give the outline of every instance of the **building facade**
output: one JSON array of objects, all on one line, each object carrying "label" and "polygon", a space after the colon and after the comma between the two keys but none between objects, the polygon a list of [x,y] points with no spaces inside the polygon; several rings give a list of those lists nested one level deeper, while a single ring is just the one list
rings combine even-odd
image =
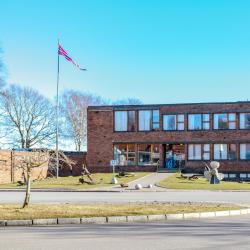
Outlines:
[{"label": "building facade", "polygon": [[224,173],[226,177],[231,178],[238,176],[242,178],[250,178],[250,102],[230,102],[226,103],[207,103],[185,104],[143,105],[99,106],[92,106],[88,108],[88,145],[87,162],[89,167],[96,172],[110,172],[110,160],[115,159],[119,167],[129,171],[156,171],[157,168],[171,170],[186,167],[198,170],[204,169],[204,162],[215,160],[221,163],[220,171]]}]

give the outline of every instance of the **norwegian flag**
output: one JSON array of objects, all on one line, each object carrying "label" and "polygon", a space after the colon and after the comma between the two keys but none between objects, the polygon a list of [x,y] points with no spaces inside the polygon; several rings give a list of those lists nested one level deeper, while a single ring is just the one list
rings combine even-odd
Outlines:
[{"label": "norwegian flag", "polygon": [[58,54],[65,57],[65,59],[71,62],[77,67],[81,70],[86,70],[85,68],[81,68],[78,63],[75,62],[68,54],[58,42]]}]

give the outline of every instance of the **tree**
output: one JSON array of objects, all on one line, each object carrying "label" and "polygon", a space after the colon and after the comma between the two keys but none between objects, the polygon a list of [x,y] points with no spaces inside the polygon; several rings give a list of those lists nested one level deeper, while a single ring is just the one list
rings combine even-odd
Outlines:
[{"label": "tree", "polygon": [[[0,56],[0,84],[0,88],[3,87],[4,83],[3,70],[4,66],[3,68],[3,63],[1,58]],[[1,56],[1,52],[2,52],[0,48],[0,55]]]},{"label": "tree", "polygon": [[129,98],[125,99],[121,99],[113,102],[113,105],[139,105],[143,104],[141,100],[136,98]]},{"label": "tree", "polygon": [[83,93],[75,90],[65,90],[61,97],[60,106],[64,119],[64,128],[60,128],[63,132],[63,136],[68,139],[73,139],[75,146],[75,151],[81,151],[83,146],[86,145],[87,137],[87,107],[91,105],[100,105],[104,104],[104,100],[99,96],[87,93]]},{"label": "tree", "polygon": [[24,155],[16,157],[15,156],[15,161],[18,163],[17,168],[22,169],[24,175],[26,187],[26,191],[24,200],[22,208],[24,208],[29,205],[30,201],[31,191],[31,178],[32,170],[45,164],[48,164],[49,160],[49,152],[47,151],[38,151],[36,152],[28,152]]},{"label": "tree", "polygon": [[51,102],[46,98],[33,89],[16,85],[10,85],[9,87],[1,91],[0,96],[0,102],[2,114],[1,117],[1,124],[6,133],[6,138],[13,147],[30,148],[35,146],[42,147],[49,146],[55,137],[55,109]]}]

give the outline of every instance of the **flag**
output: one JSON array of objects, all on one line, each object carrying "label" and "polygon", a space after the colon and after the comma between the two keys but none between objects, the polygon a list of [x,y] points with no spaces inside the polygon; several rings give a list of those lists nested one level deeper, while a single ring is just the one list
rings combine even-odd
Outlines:
[{"label": "flag", "polygon": [[64,56],[65,59],[71,62],[77,67],[81,70],[86,70],[85,68],[81,68],[78,63],[75,62],[68,54],[58,42],[58,54],[62,56]]}]

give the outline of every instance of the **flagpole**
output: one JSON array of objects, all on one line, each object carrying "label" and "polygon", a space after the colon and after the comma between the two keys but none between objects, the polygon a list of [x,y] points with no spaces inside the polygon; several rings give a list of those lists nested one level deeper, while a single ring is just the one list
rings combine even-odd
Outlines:
[{"label": "flagpole", "polygon": [[[57,49],[58,58],[57,61],[57,86],[56,103],[56,178],[58,178],[59,174],[59,151],[58,153],[59,147],[58,148],[59,141],[59,130],[58,126],[59,114],[59,54]],[[59,38],[58,40],[58,48],[59,46]]]}]

